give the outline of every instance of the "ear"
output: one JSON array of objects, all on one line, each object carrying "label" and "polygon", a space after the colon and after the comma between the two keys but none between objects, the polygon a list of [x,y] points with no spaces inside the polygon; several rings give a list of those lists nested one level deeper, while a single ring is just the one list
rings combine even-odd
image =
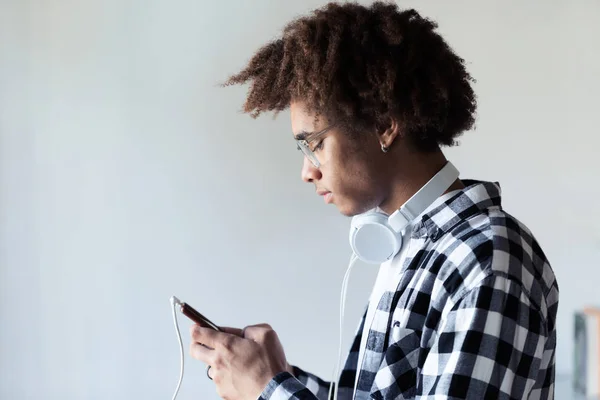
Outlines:
[{"label": "ear", "polygon": [[389,149],[397,138],[402,136],[401,133],[400,125],[396,119],[391,118],[385,123],[379,124],[379,128],[377,133],[379,141],[381,146]]}]

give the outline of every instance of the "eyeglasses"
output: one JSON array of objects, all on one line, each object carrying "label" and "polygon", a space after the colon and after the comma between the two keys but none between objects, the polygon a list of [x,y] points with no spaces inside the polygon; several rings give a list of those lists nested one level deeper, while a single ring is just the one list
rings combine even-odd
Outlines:
[{"label": "eyeglasses", "polygon": [[308,140],[304,139],[296,139],[297,146],[298,150],[302,151],[305,157],[318,169],[321,165],[314,152],[310,147],[309,144],[317,139],[326,133],[332,128],[334,127],[334,123],[326,128],[320,131],[312,133],[306,135],[311,137]]}]

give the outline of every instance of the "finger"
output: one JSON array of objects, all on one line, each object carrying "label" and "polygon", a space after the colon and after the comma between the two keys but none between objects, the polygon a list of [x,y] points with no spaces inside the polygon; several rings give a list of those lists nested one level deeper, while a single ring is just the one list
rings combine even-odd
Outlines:
[{"label": "finger", "polygon": [[190,336],[192,340],[192,343],[197,343],[201,344],[210,349],[212,349],[199,341],[198,334],[196,331],[197,329],[203,327],[197,323],[195,323],[190,326]]},{"label": "finger", "polygon": [[243,337],[243,329],[231,327],[220,327],[221,330],[226,333],[234,335],[239,337]]},{"label": "finger", "polygon": [[200,343],[210,347],[214,349],[216,347],[216,343],[218,343],[218,336],[216,335],[220,333],[210,328],[206,328],[201,326],[195,323],[190,329],[191,337],[194,342]]},{"label": "finger", "polygon": [[[220,330],[225,333],[230,334],[241,337],[243,337],[243,329],[231,327],[219,327]],[[197,323],[195,323],[190,326],[190,333],[192,336],[195,330],[195,329],[200,327],[202,328],[206,328],[205,326]]]},{"label": "finger", "polygon": [[214,351],[201,344],[202,343],[192,342],[190,345],[190,353],[193,358],[197,360],[201,361],[209,365],[213,363],[214,359]]},{"label": "finger", "polygon": [[[211,365],[210,368],[207,368],[207,374],[210,378],[217,386],[217,390],[221,385],[225,372],[221,369],[214,365]],[[225,397],[221,395],[219,395],[220,398],[225,399]]]},{"label": "finger", "polygon": [[192,329],[191,335],[194,342],[200,343],[205,345],[213,349],[231,349],[234,344],[235,344],[236,340],[240,340],[240,337],[226,332],[221,332],[208,328],[204,328],[196,324]]}]

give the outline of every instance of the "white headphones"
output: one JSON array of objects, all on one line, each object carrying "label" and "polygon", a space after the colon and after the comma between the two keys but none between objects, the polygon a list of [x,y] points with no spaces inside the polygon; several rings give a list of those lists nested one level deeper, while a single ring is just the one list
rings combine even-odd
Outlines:
[{"label": "white headphones", "polygon": [[399,209],[389,216],[383,212],[371,211],[357,215],[352,218],[349,236],[350,244],[355,255],[364,262],[372,264],[380,264],[393,258],[400,251],[402,244],[402,230],[424,211],[455,182],[459,175],[459,171],[448,161],[445,166],[434,176]]}]

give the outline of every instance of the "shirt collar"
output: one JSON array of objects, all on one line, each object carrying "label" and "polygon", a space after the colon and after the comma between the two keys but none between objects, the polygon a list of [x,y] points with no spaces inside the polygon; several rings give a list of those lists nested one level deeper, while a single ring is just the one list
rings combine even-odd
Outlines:
[{"label": "shirt collar", "polygon": [[465,188],[456,191],[450,198],[439,199],[435,202],[418,218],[413,222],[411,237],[417,238],[426,236],[435,241],[445,233],[462,221],[472,216],[483,212],[487,212],[490,208],[501,208],[501,190],[499,182],[490,182],[462,179]]}]

